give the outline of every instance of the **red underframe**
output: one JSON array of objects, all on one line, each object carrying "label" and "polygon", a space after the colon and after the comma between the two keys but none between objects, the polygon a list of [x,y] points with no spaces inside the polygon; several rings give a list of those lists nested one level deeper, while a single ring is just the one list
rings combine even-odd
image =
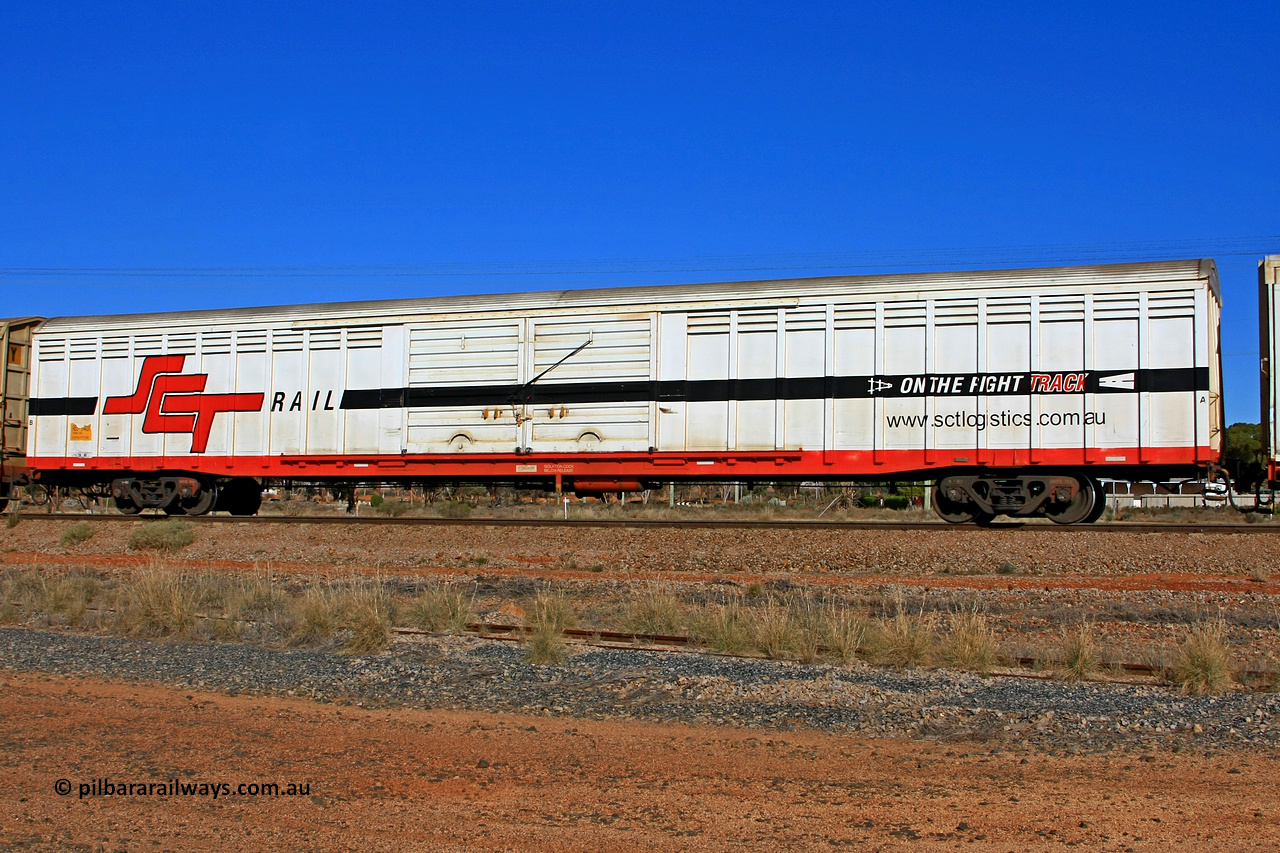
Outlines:
[{"label": "red underframe", "polygon": [[485,478],[542,480],[557,475],[567,478],[626,478],[656,481],[697,478],[850,479],[883,477],[899,473],[962,467],[966,468],[1085,467],[1096,469],[1143,466],[1198,466],[1220,458],[1211,447],[1184,447],[1033,449],[960,449],[835,451],[781,450],[771,451],[596,454],[377,455],[181,456],[114,457],[27,457],[27,468],[37,479],[46,474],[83,471],[118,472],[186,471],[221,477],[352,480]]}]

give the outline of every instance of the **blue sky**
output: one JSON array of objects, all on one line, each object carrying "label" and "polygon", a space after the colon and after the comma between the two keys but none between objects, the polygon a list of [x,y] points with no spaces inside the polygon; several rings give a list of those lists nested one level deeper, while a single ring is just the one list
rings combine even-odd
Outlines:
[{"label": "blue sky", "polygon": [[1257,419],[1256,262],[1263,252],[1280,253],[1280,88],[1272,36],[1280,30],[1280,4],[1024,4],[684,3],[224,4],[6,4],[0,11],[0,281],[7,315],[90,313],[632,284],[1214,256],[1224,284],[1228,419]]}]

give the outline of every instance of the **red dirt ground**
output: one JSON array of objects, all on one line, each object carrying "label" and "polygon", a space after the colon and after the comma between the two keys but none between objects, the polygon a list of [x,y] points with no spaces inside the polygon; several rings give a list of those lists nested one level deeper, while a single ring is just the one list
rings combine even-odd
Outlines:
[{"label": "red dirt ground", "polygon": [[[1280,762],[1273,754],[1198,754],[1191,734],[1182,752],[1056,757],[1027,751],[992,754],[984,744],[877,741],[830,734],[585,721],[441,711],[375,710],[40,675],[3,673],[0,678],[0,846],[36,850],[323,850],[578,851],[787,849],[1044,850],[1067,846],[1114,851],[1167,849],[1179,844],[1195,850],[1276,849],[1280,844],[1280,792],[1274,784]],[[120,782],[295,782],[310,785],[303,797],[79,797],[79,786],[103,777]],[[59,778],[71,782],[70,795],[54,792]]]}]

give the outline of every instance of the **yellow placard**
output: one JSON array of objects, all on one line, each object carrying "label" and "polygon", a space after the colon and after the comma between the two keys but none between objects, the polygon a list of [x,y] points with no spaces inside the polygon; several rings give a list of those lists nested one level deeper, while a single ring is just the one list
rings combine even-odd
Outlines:
[{"label": "yellow placard", "polygon": [[73,423],[70,426],[70,441],[91,441],[93,438],[91,425],[78,426]]}]

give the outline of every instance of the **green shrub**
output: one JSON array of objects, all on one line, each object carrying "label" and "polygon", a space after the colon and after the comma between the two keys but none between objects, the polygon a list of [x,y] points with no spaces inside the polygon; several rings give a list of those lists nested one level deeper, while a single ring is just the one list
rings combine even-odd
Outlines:
[{"label": "green shrub", "polygon": [[370,501],[371,507],[376,510],[384,504],[385,499],[380,493],[375,493],[371,496]]},{"label": "green shrub", "polygon": [[179,550],[191,544],[195,538],[191,525],[180,520],[173,519],[164,521],[146,523],[131,534],[127,544],[128,549],[135,550],[170,551]]},{"label": "green shrub", "polygon": [[60,542],[63,547],[71,547],[82,543],[92,538],[96,532],[93,526],[87,523],[78,523],[67,529],[62,536]]},{"label": "green shrub", "polygon": [[885,498],[885,506],[890,509],[897,510],[901,510],[907,508],[909,504],[909,500],[906,496],[894,495]]},{"label": "green shrub", "polygon": [[453,519],[459,519],[468,517],[473,511],[471,506],[465,502],[455,501],[448,501],[440,507],[439,514],[443,517]]},{"label": "green shrub", "polygon": [[376,512],[383,515],[391,517],[399,517],[407,513],[411,508],[409,502],[398,500],[391,500],[389,501],[384,501],[374,507]]}]

